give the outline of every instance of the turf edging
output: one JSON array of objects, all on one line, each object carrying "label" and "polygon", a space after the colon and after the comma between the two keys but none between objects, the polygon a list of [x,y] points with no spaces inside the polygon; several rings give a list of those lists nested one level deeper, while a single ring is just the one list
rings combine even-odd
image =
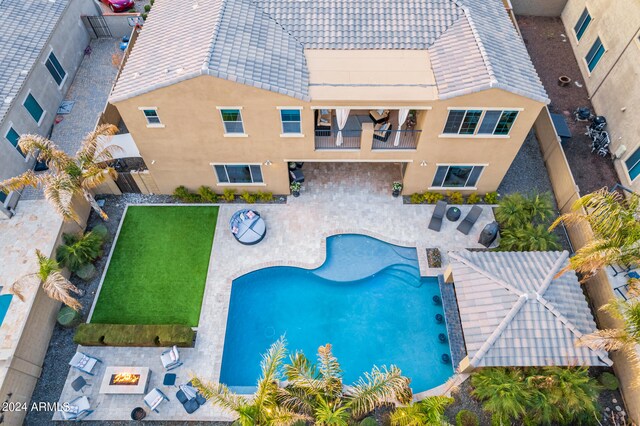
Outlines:
[{"label": "turf edging", "polygon": [[188,347],[192,346],[194,340],[195,334],[191,327],[180,325],[135,325],[113,324],[86,324],[79,324],[73,339],[75,343],[85,346],[116,346],[139,347],[164,347],[176,345],[182,347]]}]

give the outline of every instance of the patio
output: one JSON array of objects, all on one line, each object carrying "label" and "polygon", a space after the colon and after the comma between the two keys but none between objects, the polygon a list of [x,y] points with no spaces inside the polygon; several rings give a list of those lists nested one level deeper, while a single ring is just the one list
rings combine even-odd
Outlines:
[{"label": "patio", "polygon": [[[285,265],[313,268],[324,262],[326,237],[339,233],[357,233],[369,235],[395,244],[417,247],[422,275],[435,275],[441,271],[427,268],[426,247],[438,247],[443,251],[482,247],[476,242],[481,229],[494,218],[491,209],[485,206],[482,215],[468,237],[455,230],[459,222],[444,221],[442,229],[439,233],[427,229],[433,207],[428,205],[404,205],[402,199],[391,197],[389,183],[399,175],[399,164],[317,163],[303,166],[309,173],[300,198],[289,197],[286,205],[252,205],[266,221],[269,231],[263,241],[253,246],[245,246],[238,243],[229,231],[215,233],[195,348],[180,348],[180,357],[185,364],[171,372],[178,375],[176,384],[188,382],[191,373],[215,380],[219,379],[232,280],[250,271],[268,266]],[[175,397],[176,388],[162,386],[164,371],[160,361],[161,348],[82,347],[78,349],[102,360],[103,364],[98,364],[96,375],[90,379],[94,385],[84,389],[95,411],[86,420],[127,420],[133,408],[142,405],[142,396],[108,395],[99,394],[99,384],[106,367],[123,365],[149,367],[152,372],[148,389],[158,387],[171,399],[159,408],[160,413],[149,412],[146,420],[186,421],[229,420],[230,416],[209,403],[189,416]],[[233,212],[245,206],[224,204],[219,207],[217,226],[219,230],[225,230]],[[71,389],[71,382],[81,374],[73,369],[68,375],[60,398],[61,402],[72,400],[79,394]],[[470,206],[461,206],[462,214],[466,214]],[[54,419],[60,419],[56,412]]]}]

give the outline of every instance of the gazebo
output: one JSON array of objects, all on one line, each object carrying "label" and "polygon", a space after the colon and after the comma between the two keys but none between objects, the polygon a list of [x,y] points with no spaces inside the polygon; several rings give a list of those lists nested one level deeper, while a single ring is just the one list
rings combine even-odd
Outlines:
[{"label": "gazebo", "polygon": [[605,351],[595,350],[588,347],[578,347],[574,344],[582,336],[596,330],[596,325],[580,284],[575,274],[570,272],[556,277],[557,272],[568,264],[568,252],[515,252],[462,251],[448,253],[450,262],[444,277],[445,283],[455,286],[455,294],[467,356],[460,362],[459,370],[467,372],[479,367],[574,366],[611,366],[612,362]]}]

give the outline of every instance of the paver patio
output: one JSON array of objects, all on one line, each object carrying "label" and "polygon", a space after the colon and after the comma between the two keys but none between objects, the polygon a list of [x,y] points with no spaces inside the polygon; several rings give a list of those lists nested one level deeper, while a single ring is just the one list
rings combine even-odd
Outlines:
[{"label": "paver patio", "polygon": [[[232,280],[250,271],[268,266],[285,265],[312,268],[319,266],[325,259],[325,237],[340,233],[359,233],[369,235],[394,244],[417,247],[422,275],[433,275],[438,271],[428,270],[425,248],[438,246],[443,251],[483,247],[476,243],[483,226],[494,220],[489,206],[484,206],[482,215],[468,237],[455,229],[459,222],[454,223],[444,220],[441,232],[430,231],[427,227],[433,210],[431,205],[404,205],[401,198],[392,198],[390,185],[399,175],[399,165],[387,164],[307,163],[304,167],[306,181],[300,198],[290,197],[286,205],[252,205],[267,221],[268,231],[264,241],[254,246],[239,245],[228,230],[228,222],[232,214],[244,205],[221,205],[219,211],[195,348],[179,349],[185,365],[173,371],[178,374],[177,384],[187,382],[191,373],[214,380],[219,379]],[[170,401],[162,406],[159,413],[149,413],[147,420],[228,420],[234,417],[209,404],[189,416],[175,398],[175,388],[161,386],[164,372],[160,363],[161,348],[133,348],[87,347],[78,349],[104,360],[91,380],[94,385],[85,390],[95,412],[86,420],[127,420],[133,407],[142,406],[142,396],[98,395],[99,385],[105,366],[116,365],[149,366],[153,372],[148,388],[158,387],[169,396]],[[78,393],[71,389],[70,384],[80,373],[71,369],[60,399],[61,403],[73,399]],[[463,216],[472,206],[461,206]]]}]

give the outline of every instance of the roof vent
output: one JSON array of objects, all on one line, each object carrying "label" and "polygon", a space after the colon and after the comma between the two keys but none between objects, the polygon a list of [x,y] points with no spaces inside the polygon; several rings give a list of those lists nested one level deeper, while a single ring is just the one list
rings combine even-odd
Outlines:
[{"label": "roof vent", "polygon": [[9,96],[5,97],[5,98],[3,102],[6,104],[8,104],[12,102],[14,98],[15,97]]}]

